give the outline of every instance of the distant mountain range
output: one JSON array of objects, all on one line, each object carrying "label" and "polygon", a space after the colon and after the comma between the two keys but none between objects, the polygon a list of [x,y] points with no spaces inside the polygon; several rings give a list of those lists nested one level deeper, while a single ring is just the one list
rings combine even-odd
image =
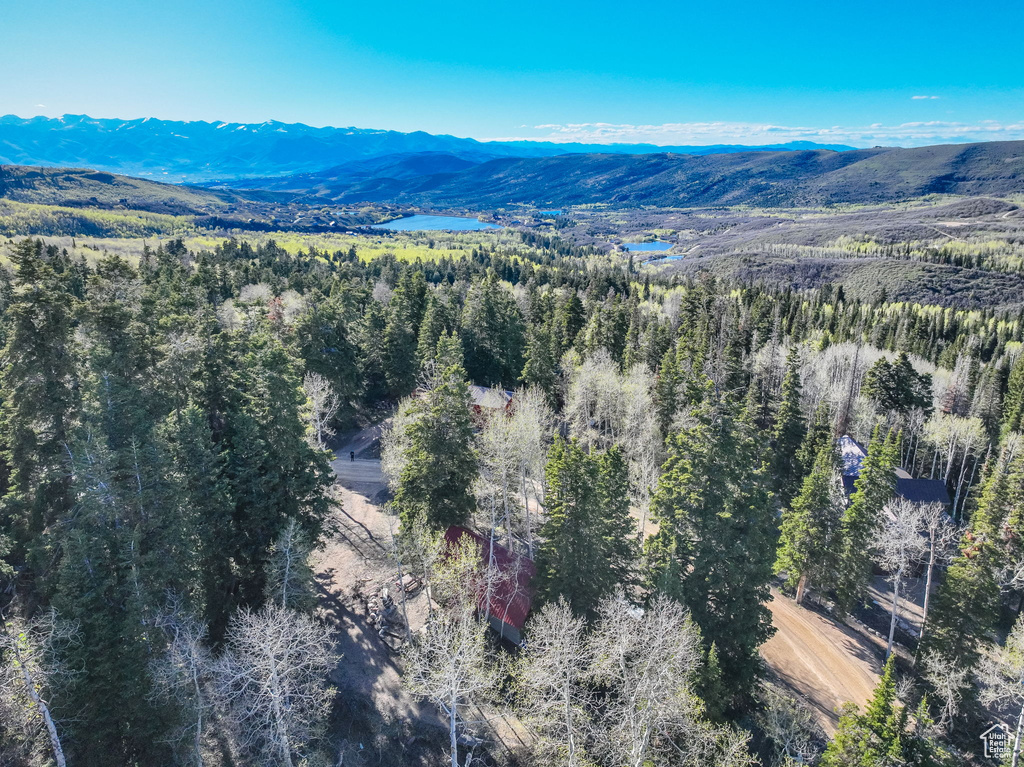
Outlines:
[{"label": "distant mountain range", "polygon": [[[229,181],[247,177],[272,177],[314,173],[371,160],[390,158],[383,164],[415,163],[415,154],[429,155],[421,162],[441,173],[457,169],[453,163],[467,167],[500,158],[528,158],[587,153],[640,154],[670,152],[703,155],[757,150],[802,149],[850,150],[847,146],[800,142],[762,147],[749,147],[728,145],[695,147],[662,147],[646,144],[597,145],[525,141],[485,142],[450,136],[354,128],[314,127],[270,121],[258,124],[192,121],[96,119],[82,115],[25,118],[9,115],[0,117],[0,164],[79,167],[177,183]],[[441,166],[433,165],[440,154],[453,158]]]},{"label": "distant mountain range", "polygon": [[828,151],[748,152],[699,156],[669,153],[637,155],[579,154],[540,158],[502,158],[460,169],[452,156],[404,158],[382,168],[344,166],[316,174],[248,182],[252,188],[280,190],[311,199],[340,202],[375,201],[440,208],[463,207],[484,210],[523,204],[551,207],[600,203],[623,206],[689,207],[746,205],[776,207],[898,201],[935,193],[1001,196],[1024,193],[1024,140],[910,148],[877,148],[840,152]]},{"label": "distant mountain range", "polygon": [[[279,127],[291,152],[287,163],[297,163],[302,145],[308,162],[327,155],[314,150],[320,144],[366,155],[311,172],[210,182],[203,186],[167,186],[107,172],[111,164],[141,162],[145,135],[167,138],[172,122],[152,131],[148,120],[110,129],[123,137],[115,142],[104,128],[108,163],[52,160],[65,165],[91,165],[99,171],[0,166],[0,195],[17,201],[149,208],[147,201],[159,200],[161,210],[206,212],[244,204],[387,203],[405,208],[490,210],[523,206],[562,207],[587,204],[619,206],[686,207],[729,206],[787,207],[900,201],[934,193],[1001,197],[1024,194],[1024,141],[849,150],[751,151],[699,155],[663,152],[646,154],[582,153],[535,157],[486,157],[496,145],[449,137],[353,130],[346,141],[335,129],[323,129],[321,139],[292,137],[293,126]],[[181,138],[178,166],[228,167],[228,157],[237,169],[272,155],[285,168],[284,148],[272,151],[259,137],[278,133],[274,125],[234,127],[192,122],[195,136],[239,135],[216,150],[212,138],[204,154],[192,155],[193,138]],[[66,120],[68,136],[93,135],[102,121]],[[458,150],[389,151],[414,145],[457,146]],[[39,135],[62,134],[52,120],[36,121]],[[52,148],[72,146],[53,136],[39,140]],[[0,151],[11,153],[11,142],[0,139]],[[237,152],[228,156],[226,146],[233,143]]]}]

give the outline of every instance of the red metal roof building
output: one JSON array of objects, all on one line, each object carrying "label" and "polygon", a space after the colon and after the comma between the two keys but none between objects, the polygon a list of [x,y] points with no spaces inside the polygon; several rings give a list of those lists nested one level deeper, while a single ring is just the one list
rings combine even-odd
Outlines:
[{"label": "red metal roof building", "polygon": [[534,562],[525,557],[515,553],[495,542],[492,551],[490,539],[461,526],[451,526],[445,532],[445,543],[450,546],[458,544],[465,536],[469,536],[480,549],[482,565],[486,568],[491,560],[500,577],[492,585],[490,596],[490,609],[487,611],[487,594],[485,590],[479,597],[478,609],[482,614],[490,613],[490,626],[504,638],[520,645],[522,638],[521,633],[531,608],[533,592],[531,582],[536,573]]}]

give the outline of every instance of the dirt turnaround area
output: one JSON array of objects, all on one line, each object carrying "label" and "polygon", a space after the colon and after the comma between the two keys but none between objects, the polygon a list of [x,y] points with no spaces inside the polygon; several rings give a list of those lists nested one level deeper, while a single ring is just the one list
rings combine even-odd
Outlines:
[{"label": "dirt turnaround area", "polygon": [[817,713],[820,724],[830,735],[834,733],[838,720],[837,709],[848,701],[863,706],[871,696],[881,671],[877,649],[872,642],[861,634],[813,611],[796,605],[795,601],[773,589],[770,607],[777,632],[761,649],[762,657],[780,681],[804,698]]}]

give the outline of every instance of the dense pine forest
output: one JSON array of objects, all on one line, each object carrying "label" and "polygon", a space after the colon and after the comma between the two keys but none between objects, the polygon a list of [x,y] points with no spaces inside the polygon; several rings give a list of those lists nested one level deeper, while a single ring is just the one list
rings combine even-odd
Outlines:
[{"label": "dense pine forest", "polygon": [[[705,271],[657,273],[623,255],[537,233],[479,237],[463,257],[407,260],[350,250],[291,252],[269,240],[228,239],[203,250],[173,239],[136,257],[20,239],[0,275],[0,765],[631,765],[981,765],[980,734],[998,720],[1019,735],[1024,716],[1024,313],[848,297],[840,285],[801,290],[721,278]],[[379,459],[388,488],[379,505],[391,528],[380,545],[390,587],[375,608],[389,619],[402,692],[419,703],[423,717],[399,721],[376,710],[339,672],[339,621],[316,564],[349,514],[331,462],[356,463],[356,452],[334,453],[351,433],[380,425]],[[821,712],[761,655],[775,632],[771,605],[784,600],[819,620],[858,627],[878,671],[869,699]],[[525,598],[530,614],[515,640],[489,629]],[[916,628],[899,616],[914,582],[925,597]],[[402,585],[414,579],[423,588],[426,615],[415,618]],[[930,479],[937,497],[911,498],[901,482]],[[492,737],[499,719],[516,737]],[[846,463],[860,449],[855,477]]]}]

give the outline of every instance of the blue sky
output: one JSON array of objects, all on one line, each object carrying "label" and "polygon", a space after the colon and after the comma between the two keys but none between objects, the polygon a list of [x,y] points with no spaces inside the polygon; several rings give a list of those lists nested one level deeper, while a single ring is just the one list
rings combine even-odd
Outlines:
[{"label": "blue sky", "polygon": [[20,115],[82,113],[97,117],[193,119],[257,122],[269,119],[310,124],[416,130],[480,138],[543,138],[557,140],[648,142],[657,144],[768,143],[797,139],[858,145],[919,145],[953,140],[1024,139],[1024,4],[1016,0],[963,2],[719,2],[537,2],[286,2],[282,0],[32,0],[0,0],[0,112]]}]

